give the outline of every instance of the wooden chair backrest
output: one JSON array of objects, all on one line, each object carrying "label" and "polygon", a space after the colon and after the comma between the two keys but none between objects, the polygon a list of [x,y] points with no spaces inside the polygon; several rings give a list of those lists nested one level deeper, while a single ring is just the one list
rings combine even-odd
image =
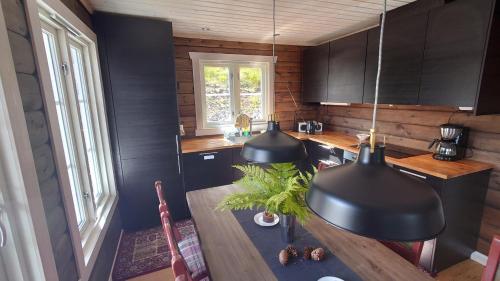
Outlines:
[{"label": "wooden chair backrest", "polygon": [[[423,248],[425,242],[414,242],[410,249],[397,242],[379,241],[383,244],[413,264],[418,267],[419,266],[420,258]],[[319,172],[331,166],[323,162],[319,162],[317,168]]]},{"label": "wooden chair backrest", "polygon": [[411,248],[409,248],[405,246],[398,242],[382,241],[380,241],[381,243],[393,251],[413,264],[418,267],[420,262],[420,258],[423,250],[424,242],[422,241],[412,242]]},{"label": "wooden chair backrest", "polygon": [[500,258],[500,236],[496,235],[493,239],[491,244],[490,249],[488,256],[487,264],[483,272],[482,279],[480,280],[485,281],[499,281],[500,279],[500,272],[499,268]]},{"label": "wooden chair backrest", "polygon": [[180,254],[178,248],[176,239],[174,233],[177,231],[173,225],[171,221],[170,215],[167,203],[163,196],[162,183],[161,181],[156,181],[155,186],[157,194],[159,201],[159,209],[161,221],[164,233],[167,239],[168,245],[171,252],[171,265],[173,272],[175,281],[192,281],[191,275],[182,256]]}]

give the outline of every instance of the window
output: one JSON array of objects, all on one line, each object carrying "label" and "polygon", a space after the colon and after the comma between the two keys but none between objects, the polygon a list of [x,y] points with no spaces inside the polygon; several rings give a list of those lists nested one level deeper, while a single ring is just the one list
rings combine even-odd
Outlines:
[{"label": "window", "polygon": [[273,113],[274,108],[273,83],[273,70],[272,57],[264,56],[255,56],[199,53],[190,53],[193,65],[197,126],[196,135],[217,134],[223,132],[223,127],[233,125],[238,114],[245,114],[252,118],[254,129],[263,129],[268,115]]},{"label": "window", "polygon": [[49,85],[44,94],[47,105],[48,117],[54,141],[54,146],[61,184],[76,255],[82,276],[88,275],[91,270],[86,270],[91,259],[95,260],[106,229],[116,202],[116,191],[111,164],[111,158],[103,97],[97,58],[97,52],[94,33],[93,39],[76,29],[63,18],[44,6],[39,9],[41,29],[39,33],[44,54],[47,60],[46,78],[43,82]]}]

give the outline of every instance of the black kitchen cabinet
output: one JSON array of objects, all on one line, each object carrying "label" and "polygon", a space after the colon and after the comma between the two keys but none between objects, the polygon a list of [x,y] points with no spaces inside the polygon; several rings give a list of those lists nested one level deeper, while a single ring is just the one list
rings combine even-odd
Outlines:
[{"label": "black kitchen cabinet", "polygon": [[211,151],[201,152],[185,153],[182,155],[184,170],[184,179],[186,192],[211,187],[215,187],[230,184],[233,182],[233,173],[232,169],[233,161],[233,153],[231,148]]},{"label": "black kitchen cabinet", "polygon": [[305,143],[307,149],[308,155],[307,166],[302,170],[312,173],[314,168],[318,168],[318,164],[322,161],[328,161],[332,165],[339,165],[343,164],[344,150],[317,142],[308,139]]},{"label": "black kitchen cabinet", "polygon": [[[238,147],[231,149],[232,153],[232,164],[235,165],[246,165],[250,164],[262,166],[260,167],[264,168],[268,168],[269,164],[258,164],[247,160],[241,156],[241,152],[242,148]],[[237,181],[243,177],[243,172],[233,167],[231,170],[233,178],[233,181]]]},{"label": "black kitchen cabinet", "polygon": [[[417,104],[420,86],[421,73],[427,23],[428,13],[412,14],[401,15],[401,11],[397,9],[388,13],[386,19],[385,31],[383,41],[383,50],[382,63],[379,93],[379,103],[388,104]],[[368,31],[368,41],[363,103],[374,103],[375,84],[377,69],[380,27]]]},{"label": "black kitchen cabinet", "polygon": [[330,44],[326,43],[321,45],[305,49],[303,53],[303,91],[302,102],[327,102],[328,65]]},{"label": "black kitchen cabinet", "polygon": [[[483,64],[488,63],[489,56],[485,57],[495,1],[489,0],[454,0],[445,5],[430,12],[423,65],[419,104],[424,105],[439,105],[469,107],[484,106],[476,108],[480,111],[491,111],[486,108],[493,105],[487,103],[485,108],[484,98],[491,93],[487,93],[489,85],[496,85],[496,93],[498,93],[498,82],[499,72],[494,75],[485,84],[481,86],[482,80]],[[498,62],[499,52],[498,38],[500,29],[495,29],[491,34],[494,38],[489,41],[496,45],[490,47],[487,54],[496,56],[496,66]],[[492,69],[485,70],[486,75],[490,74]],[[498,15],[495,23],[498,25]],[[496,103],[500,102],[497,98]],[[495,103],[495,100],[489,101]]]},{"label": "black kitchen cabinet", "polygon": [[462,261],[470,258],[471,253],[475,251],[479,233],[485,198],[488,186],[491,170],[471,174],[445,180],[395,165],[394,168],[406,174],[420,179],[426,182],[434,188],[440,197],[442,201],[446,223],[446,227],[442,233],[436,238],[425,242],[420,261],[420,265],[430,272],[435,273]]},{"label": "black kitchen cabinet", "polygon": [[119,204],[124,229],[129,230],[144,229],[161,224],[157,208],[158,202],[154,188],[154,180],[163,180],[165,193],[174,221],[188,216],[179,157],[180,149],[178,144],[179,126],[176,91],[175,66],[173,45],[172,26],[170,22],[146,18],[96,12],[92,17],[99,44],[99,51],[110,132],[115,171],[120,199]]},{"label": "black kitchen cabinet", "polygon": [[[241,152],[242,148],[233,148],[232,151],[233,161],[233,165],[249,165],[247,164],[257,165],[265,169],[269,168],[270,164],[264,163],[257,163],[248,161],[241,156]],[[306,160],[294,162],[298,170],[304,172],[304,171],[313,172],[309,156]],[[237,181],[243,177],[243,173],[239,170],[235,168],[232,168],[233,181]],[[306,140],[305,145],[308,152],[309,153],[308,141]]]},{"label": "black kitchen cabinet", "polygon": [[364,82],[367,41],[367,32],[361,32],[330,42],[329,72],[328,81],[328,102],[343,103],[362,103],[363,99]]}]

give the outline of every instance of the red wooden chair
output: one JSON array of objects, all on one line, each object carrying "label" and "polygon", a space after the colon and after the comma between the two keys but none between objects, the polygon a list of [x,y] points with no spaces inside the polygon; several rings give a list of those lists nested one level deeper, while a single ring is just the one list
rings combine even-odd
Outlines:
[{"label": "red wooden chair", "polygon": [[321,162],[321,160],[318,164],[317,170],[320,171],[321,171],[331,166],[327,165],[325,162]]},{"label": "red wooden chair", "polygon": [[[421,254],[423,249],[424,243],[423,241],[408,243],[401,242],[379,241],[384,245],[389,248],[393,251],[413,264],[418,267],[419,265]],[[319,162],[317,167],[318,171],[320,171],[330,167],[331,166],[324,162]]]},{"label": "red wooden chair", "polygon": [[413,242],[409,243],[401,242],[383,241],[379,241],[384,245],[417,267],[419,266],[420,259],[424,245],[424,241]]},{"label": "red wooden chair", "polygon": [[[178,247],[174,233],[176,232],[178,234],[178,230],[172,225],[169,212],[168,206],[163,196],[162,185],[161,181],[156,181],[155,186],[159,201],[159,210],[162,224],[165,235],[167,239],[168,245],[171,252],[171,264],[175,280],[176,281],[193,281],[183,258],[179,252]],[[180,238],[180,235],[176,236]]]},{"label": "red wooden chair", "polygon": [[496,235],[493,239],[491,244],[489,253],[487,263],[482,275],[481,281],[496,281],[500,280],[500,272],[499,268],[500,258],[500,236]]}]

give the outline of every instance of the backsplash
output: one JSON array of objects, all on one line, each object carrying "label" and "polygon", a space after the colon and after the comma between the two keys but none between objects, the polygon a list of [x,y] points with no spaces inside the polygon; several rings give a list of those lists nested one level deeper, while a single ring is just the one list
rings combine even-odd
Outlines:
[{"label": "backsplash", "polygon": [[[272,56],[272,45],[267,44],[211,40],[186,38],[174,37],[176,68],[176,74],[178,85],[177,93],[178,99],[180,119],[183,125],[187,136],[194,136],[196,127],[196,114],[193,84],[192,63],[189,57],[189,52],[199,52],[233,54],[254,55],[265,55]],[[300,104],[302,84],[302,47],[298,46],[280,45],[276,45],[276,54],[278,61],[276,66],[275,87],[275,112],[281,124],[281,128],[286,130],[293,128],[293,124],[295,107],[287,89],[287,84],[299,106],[305,119],[311,119],[316,117],[317,111],[317,106],[305,106]]]},{"label": "backsplash", "polygon": [[[470,128],[467,157],[479,161],[491,163],[495,165],[490,181],[485,203],[479,241],[476,248],[483,254],[487,254],[492,236],[500,233],[500,115],[473,116],[472,114],[458,111],[454,108],[422,106],[395,106],[381,105],[378,111],[377,122],[377,129],[379,134],[385,136],[387,142],[403,146],[426,150],[430,141],[440,136],[439,129],[440,125],[448,122],[463,125]],[[324,122],[326,129],[343,132],[350,135],[354,135],[360,132],[366,132],[371,128],[372,105],[352,105],[350,106],[321,106],[319,112],[319,120]]]}]

